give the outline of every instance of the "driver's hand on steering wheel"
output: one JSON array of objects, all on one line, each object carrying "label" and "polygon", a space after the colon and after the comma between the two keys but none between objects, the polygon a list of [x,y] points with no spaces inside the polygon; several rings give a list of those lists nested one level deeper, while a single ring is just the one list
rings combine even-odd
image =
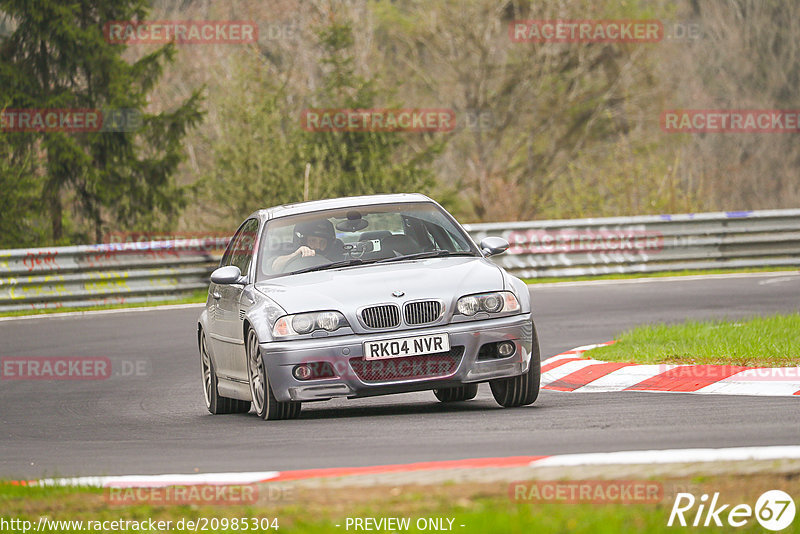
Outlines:
[{"label": "driver's hand on steering wheel", "polygon": [[294,257],[300,256],[304,257],[311,256],[315,256],[316,252],[314,249],[307,246],[302,246],[297,249],[293,255]]},{"label": "driver's hand on steering wheel", "polygon": [[272,264],[272,270],[275,272],[283,272],[287,265],[299,257],[315,256],[316,252],[313,248],[306,246],[301,246],[295,251],[286,255],[277,257]]}]

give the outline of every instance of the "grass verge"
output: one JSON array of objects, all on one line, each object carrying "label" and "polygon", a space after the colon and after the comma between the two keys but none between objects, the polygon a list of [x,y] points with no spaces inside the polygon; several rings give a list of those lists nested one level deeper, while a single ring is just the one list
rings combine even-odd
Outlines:
[{"label": "grass verge", "polygon": [[798,272],[797,267],[765,267],[763,268],[729,269],[695,270],[689,270],[647,273],[630,273],[626,274],[618,273],[569,277],[558,277],[526,278],[522,279],[528,284],[542,284],[558,282],[584,281],[605,280],[618,280],[644,278],[661,278],[677,276],[692,276],[714,274],[752,273],[773,272]]},{"label": "grass verge", "polygon": [[[135,520],[172,521],[172,532],[186,531],[175,527],[181,521],[220,518],[276,518],[279,531],[295,533],[341,533],[355,530],[352,525],[347,529],[347,518],[410,518],[409,532],[419,532],[416,523],[419,518],[443,519],[446,527],[452,519],[452,531],[466,533],[561,532],[592,533],[649,532],[675,532],[676,526],[668,527],[667,523],[678,492],[688,492],[697,496],[719,492],[719,502],[734,505],[743,503],[753,507],[761,493],[778,488],[796,498],[800,489],[798,473],[780,474],[763,473],[759,474],[667,479],[644,479],[648,483],[659,483],[663,490],[656,502],[633,504],[593,502],[570,504],[527,498],[516,500],[508,482],[482,483],[450,483],[420,486],[333,488],[299,486],[293,490],[288,501],[262,502],[249,506],[171,506],[140,504],[132,506],[110,505],[103,489],[21,487],[0,484],[0,516],[5,519],[28,520],[35,526],[41,517],[59,521],[81,520],[86,521]],[[758,532],[764,531],[752,516],[744,527],[733,529],[726,524],[725,531]],[[75,526],[60,525],[57,532],[76,532]],[[800,526],[799,519],[783,532],[797,532]],[[685,513],[688,521],[693,521],[698,506]],[[212,531],[230,532],[237,529],[216,528]],[[727,510],[719,518],[724,522],[727,518]],[[609,482],[625,484],[629,480]],[[39,532],[57,531],[51,528]]]},{"label": "grass verge", "polygon": [[640,326],[619,335],[615,344],[587,351],[587,355],[595,360],[633,362],[647,364],[674,363],[679,364],[717,364],[772,367],[795,366],[800,364],[800,312],[732,321],[728,320],[692,321],[674,325],[661,324]]}]

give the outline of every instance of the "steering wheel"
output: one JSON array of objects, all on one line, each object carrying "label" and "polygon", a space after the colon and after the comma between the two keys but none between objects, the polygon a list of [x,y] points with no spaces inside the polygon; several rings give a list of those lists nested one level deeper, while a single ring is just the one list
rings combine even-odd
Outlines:
[{"label": "steering wheel", "polygon": [[297,270],[324,265],[330,263],[325,257],[319,254],[312,256],[305,256],[299,255],[294,257],[287,261],[283,268],[283,272],[286,273]]}]

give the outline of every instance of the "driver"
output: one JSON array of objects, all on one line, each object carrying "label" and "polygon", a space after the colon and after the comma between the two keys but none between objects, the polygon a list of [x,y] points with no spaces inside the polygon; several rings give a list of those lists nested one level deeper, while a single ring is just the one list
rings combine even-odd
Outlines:
[{"label": "driver", "polygon": [[295,236],[300,245],[293,253],[277,257],[271,265],[274,272],[281,272],[289,262],[295,258],[320,255],[331,262],[341,260],[343,256],[340,250],[337,250],[335,232],[333,225],[330,221],[323,219],[296,224],[294,231]]}]

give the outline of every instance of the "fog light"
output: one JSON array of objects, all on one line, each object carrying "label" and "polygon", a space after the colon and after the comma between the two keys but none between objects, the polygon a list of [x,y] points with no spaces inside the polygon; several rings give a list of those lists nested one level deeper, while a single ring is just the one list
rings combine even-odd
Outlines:
[{"label": "fog light", "polygon": [[294,377],[299,380],[308,380],[312,375],[312,370],[310,366],[305,364],[301,364],[303,365],[298,365],[294,367],[293,372]]},{"label": "fog light", "polygon": [[501,357],[507,357],[513,354],[515,350],[515,345],[511,342],[503,342],[498,345],[498,352]]}]

